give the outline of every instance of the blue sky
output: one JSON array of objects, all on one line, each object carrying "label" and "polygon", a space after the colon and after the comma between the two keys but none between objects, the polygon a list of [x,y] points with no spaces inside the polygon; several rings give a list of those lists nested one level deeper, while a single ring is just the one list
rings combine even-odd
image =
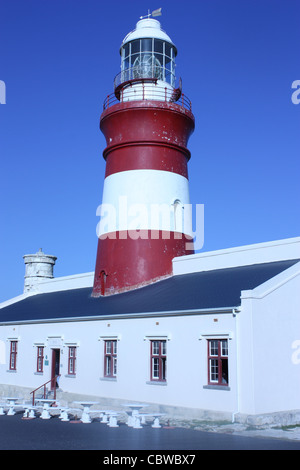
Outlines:
[{"label": "blue sky", "polygon": [[300,0],[154,0],[104,1],[94,0],[1,0],[0,59],[0,79],[6,83],[6,105],[0,105],[0,301],[22,293],[25,271],[22,255],[42,250],[57,257],[55,277],[94,270],[97,244],[96,227],[99,220],[95,212],[101,201],[105,167],[102,152],[105,146],[104,138],[99,129],[99,121],[104,97],[113,91],[113,79],[120,69],[119,47],[125,35],[134,28],[140,16],[162,6],[161,24],[178,48],[177,77],[182,77],[184,93],[191,99],[197,127],[188,144],[192,154],[189,166],[190,190],[192,204],[205,204],[204,251],[300,236],[299,202],[300,146],[300,106],[292,103],[292,81],[300,80],[299,41]]}]

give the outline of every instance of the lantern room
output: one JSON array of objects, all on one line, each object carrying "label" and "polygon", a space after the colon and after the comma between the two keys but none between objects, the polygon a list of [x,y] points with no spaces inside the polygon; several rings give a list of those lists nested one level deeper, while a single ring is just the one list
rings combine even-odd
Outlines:
[{"label": "lantern room", "polygon": [[136,26],[135,30],[127,35],[123,41],[120,51],[121,57],[121,67],[122,81],[141,78],[153,78],[167,82],[174,87],[175,85],[175,59],[177,52],[176,48],[167,34],[161,28],[159,21],[148,18],[139,21]]},{"label": "lantern room", "polygon": [[[139,21],[136,25],[136,29],[129,33],[124,39],[120,47],[121,63],[121,71],[115,78],[114,87],[117,94],[121,92],[123,101],[134,99],[141,99],[140,89],[139,84],[143,83],[143,90],[146,85],[147,94],[146,99],[159,99],[159,91],[163,94],[166,89],[169,94],[175,89],[175,58],[177,54],[177,50],[171,39],[161,28],[160,22],[151,18],[146,18]],[[156,84],[156,90],[153,89],[153,84]],[[132,89],[133,86],[138,86],[138,88]],[[122,94],[126,88],[125,96]],[[150,95],[155,91],[153,97]],[[131,89],[127,89],[130,85]]]}]

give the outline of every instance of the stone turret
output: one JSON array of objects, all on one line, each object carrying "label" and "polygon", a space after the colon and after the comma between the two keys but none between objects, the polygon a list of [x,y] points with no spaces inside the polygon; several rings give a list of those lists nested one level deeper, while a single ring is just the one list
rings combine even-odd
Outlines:
[{"label": "stone turret", "polygon": [[36,285],[40,282],[44,280],[53,278],[53,268],[57,258],[55,256],[44,254],[41,248],[36,254],[32,254],[24,255],[23,257],[25,264],[25,274],[24,289],[24,293],[38,290]]}]

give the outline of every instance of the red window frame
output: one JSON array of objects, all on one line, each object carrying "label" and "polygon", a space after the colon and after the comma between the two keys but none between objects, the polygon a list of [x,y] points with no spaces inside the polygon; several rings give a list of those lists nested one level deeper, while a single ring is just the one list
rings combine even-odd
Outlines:
[{"label": "red window frame", "polygon": [[157,382],[166,382],[166,370],[167,356],[167,352],[166,348],[167,342],[166,340],[150,340],[150,357],[151,355],[150,364],[150,371],[151,369],[150,377],[150,381]]},{"label": "red window frame", "polygon": [[10,341],[10,355],[9,370],[13,370],[16,371],[17,367],[17,345],[18,341],[17,341],[13,340],[15,341]]},{"label": "red window frame", "polygon": [[229,386],[228,360],[228,339],[212,339],[208,341],[208,384],[210,385]]},{"label": "red window frame", "polygon": [[44,356],[44,346],[37,346],[37,372],[41,373],[43,372]]},{"label": "red window frame", "polygon": [[105,340],[104,343],[104,377],[116,378],[117,374],[117,340]]},{"label": "red window frame", "polygon": [[76,349],[78,349],[74,346],[69,346],[68,349],[68,375],[72,375],[75,376],[76,374],[76,367],[77,353]]}]

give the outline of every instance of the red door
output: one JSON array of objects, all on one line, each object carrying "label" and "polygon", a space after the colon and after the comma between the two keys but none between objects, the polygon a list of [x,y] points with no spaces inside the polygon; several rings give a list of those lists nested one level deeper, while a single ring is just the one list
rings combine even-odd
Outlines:
[{"label": "red door", "polygon": [[59,375],[60,357],[60,349],[52,349],[52,358],[51,377],[51,390],[58,387],[58,384],[56,379],[55,381],[55,377]]}]

